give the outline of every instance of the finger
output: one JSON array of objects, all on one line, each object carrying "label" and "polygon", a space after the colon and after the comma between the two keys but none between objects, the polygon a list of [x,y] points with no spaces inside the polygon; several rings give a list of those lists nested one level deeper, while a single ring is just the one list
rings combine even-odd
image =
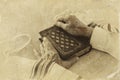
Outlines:
[{"label": "finger", "polygon": [[53,46],[47,38],[43,38],[43,42],[45,53],[43,54],[48,54],[52,55],[57,54],[57,52]]},{"label": "finger", "polygon": [[69,20],[76,18],[76,16],[72,15],[66,15],[64,16],[63,16],[59,18],[58,19],[57,21],[65,23],[68,23]]},{"label": "finger", "polygon": [[66,24],[62,22],[56,22],[55,25],[62,28],[62,29],[66,30],[66,29],[69,25],[70,24]]},{"label": "finger", "polygon": [[58,22],[67,23],[68,22],[68,18],[66,17],[62,17],[57,20]]},{"label": "finger", "polygon": [[53,47],[49,40],[46,38],[44,38],[43,41],[44,46],[49,52],[49,50],[53,50]]},{"label": "finger", "polygon": [[45,37],[43,38],[43,42],[44,50],[45,50],[44,54],[48,54],[49,42],[47,38]]},{"label": "finger", "polygon": [[44,44],[40,44],[40,55],[43,56],[45,52],[43,45]]}]

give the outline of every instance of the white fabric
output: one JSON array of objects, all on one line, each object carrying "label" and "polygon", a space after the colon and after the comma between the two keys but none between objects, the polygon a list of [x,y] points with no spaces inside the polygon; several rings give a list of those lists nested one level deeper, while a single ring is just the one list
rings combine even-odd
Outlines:
[{"label": "white fabric", "polygon": [[[118,33],[119,31],[115,28],[111,27],[111,29],[110,28],[108,28],[108,25],[104,25],[103,27],[98,27],[96,26],[96,28],[94,29],[92,36],[91,36],[91,41],[90,42],[91,42],[93,49],[90,52],[85,55],[79,58],[79,60],[77,61],[77,63],[74,64],[69,70],[71,70],[73,72],[79,74],[82,78],[84,78],[85,80],[119,80],[120,79],[120,66],[119,66],[119,60],[117,58],[120,58],[118,57],[116,58],[116,55],[119,55],[119,52],[117,52],[120,49],[118,47],[120,46],[118,44],[119,44],[119,41],[117,37],[119,37],[117,36],[119,33]],[[112,53],[111,52],[108,52],[110,47],[111,48],[112,47],[112,50],[114,50]],[[116,39],[114,37],[117,36]],[[106,46],[106,44],[110,46]],[[113,53],[116,52],[115,54]],[[107,36],[109,36],[109,38]],[[117,49],[117,51],[115,51]],[[114,42],[117,41],[117,42]],[[113,35],[113,34],[115,34]],[[112,42],[112,41],[114,41]],[[116,43],[114,44],[114,43]],[[117,30],[117,31],[116,30]],[[111,35],[111,36],[110,36]],[[114,39],[113,39],[114,38]],[[111,42],[111,43],[110,43]],[[117,43],[118,42],[118,43]],[[116,44],[117,44],[117,45]],[[115,56],[115,57],[114,56]],[[92,73],[92,74],[91,74]]]},{"label": "white fabric", "polygon": [[46,38],[44,38],[42,44],[40,44],[41,56],[37,61],[34,66],[32,71],[31,80],[80,80],[81,78],[82,77],[78,77],[80,76],[68,70],[54,62],[58,59],[58,55],[57,52],[51,44]]},{"label": "white fabric", "polygon": [[[29,46],[31,45],[29,45],[31,41],[31,37],[29,35],[25,34],[22,34],[18,35],[13,38],[12,38],[9,40],[1,42],[0,45],[3,45],[1,46],[0,47],[0,62],[1,60],[0,65],[0,80],[25,80],[29,78],[32,68],[32,67],[35,62],[35,60],[31,59],[30,59],[29,55],[27,55],[25,54],[29,54],[29,51],[26,51],[26,48],[30,48],[28,49],[32,51],[33,54],[33,49],[33,48]],[[24,52],[24,54],[27,56],[24,56],[22,52]],[[35,55],[31,55],[33,56]]]},{"label": "white fabric", "polygon": [[91,42],[92,47],[98,50],[106,52],[117,59],[120,60],[120,56],[119,51],[120,50],[119,45],[119,33],[113,32],[111,32],[107,30],[97,27],[96,27],[93,32],[93,35],[92,33],[90,44]]},{"label": "white fabric", "polygon": [[[56,55],[55,51],[51,51],[50,52],[51,48],[49,44],[47,41],[44,41],[43,44],[39,44],[41,45],[40,50],[41,50],[41,54],[38,53],[34,48],[31,43],[31,37],[29,35],[23,34],[21,34],[7,41],[4,41],[0,43],[2,45],[0,49],[0,62],[0,80],[53,80],[57,79],[62,80],[77,80],[81,78],[77,75],[78,74],[73,73],[57,64],[54,61]],[[35,56],[36,57],[35,59],[31,58],[31,56]],[[68,77],[61,77],[60,75],[67,76]],[[46,74],[46,72],[47,68],[48,70]],[[60,74],[59,75],[55,75],[58,74]],[[38,69],[37,71],[35,70]],[[48,44],[49,46],[47,46]]]},{"label": "white fabric", "polygon": [[[0,49],[2,57],[0,59],[2,65],[0,65],[0,71],[1,77],[0,75],[0,80],[30,80],[28,79],[35,80],[72,80],[81,80],[81,78],[82,72],[81,75],[78,75],[66,69],[55,63],[54,60],[56,56],[56,52],[50,50],[54,50],[49,46],[48,48],[49,43],[45,43],[48,41],[44,41],[40,48],[41,54],[37,52],[34,48],[31,43],[31,39],[29,35],[28,35],[22,34],[24,35],[20,35],[8,41],[1,42],[0,44],[3,45]],[[117,59],[119,59],[119,55],[118,50],[119,52],[118,41],[118,33],[112,32],[96,27],[93,32],[92,37],[91,35],[91,40],[90,42],[93,47],[94,48],[98,50],[106,52]],[[35,56],[35,59],[31,58],[31,56]],[[79,68],[77,67],[76,66],[76,70],[79,71]],[[109,59],[110,58],[112,61],[112,58],[108,56],[108,61]],[[116,61],[113,59],[113,61],[116,65]],[[103,54],[100,52],[101,55],[105,54],[103,52]],[[105,70],[108,71],[110,73],[109,69]],[[75,66],[70,69],[74,68],[75,70]],[[46,69],[48,69],[46,74]],[[99,56],[100,60],[102,59]],[[79,67],[82,65],[78,65]],[[111,43],[114,42],[114,44]],[[84,56],[83,59],[84,61]],[[110,63],[113,64],[112,62]],[[103,68],[99,69],[100,70]],[[90,54],[92,54],[91,52]],[[86,59],[85,61],[87,61]],[[103,65],[105,65],[104,63]],[[37,68],[37,72],[36,70]],[[89,63],[89,60],[88,61]],[[88,71],[89,73],[89,70]]]}]

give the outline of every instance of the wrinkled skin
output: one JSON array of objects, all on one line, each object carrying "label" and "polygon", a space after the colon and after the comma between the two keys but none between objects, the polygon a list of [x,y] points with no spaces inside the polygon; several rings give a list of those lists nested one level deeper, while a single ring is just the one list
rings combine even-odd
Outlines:
[{"label": "wrinkled skin", "polygon": [[58,18],[55,24],[57,26],[62,28],[69,33],[75,36],[84,36],[89,38],[91,35],[93,31],[93,28],[89,27],[80,21],[76,16],[72,15],[66,15],[66,16]]}]

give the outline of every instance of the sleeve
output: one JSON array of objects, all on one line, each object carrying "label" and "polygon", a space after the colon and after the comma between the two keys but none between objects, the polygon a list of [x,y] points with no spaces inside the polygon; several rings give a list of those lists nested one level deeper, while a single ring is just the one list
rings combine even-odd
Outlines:
[{"label": "sleeve", "polygon": [[41,55],[39,59],[37,60],[33,66],[30,78],[32,80],[81,80],[82,78],[77,74],[70,71],[62,66],[61,66],[57,63],[56,62],[56,61],[58,57],[57,52],[48,40],[47,38],[44,38],[42,44],[40,45]]},{"label": "sleeve", "polygon": [[80,76],[70,71],[55,63],[54,63],[52,67],[45,77],[44,76],[44,80],[83,80]]},{"label": "sleeve", "polygon": [[95,29],[94,29],[91,37],[90,44],[91,44],[93,48],[98,50],[103,51],[109,54],[115,58],[119,60],[120,60],[119,49],[119,34],[120,33],[116,32],[109,31],[109,27],[107,31],[107,29],[104,29],[99,27],[95,27]]},{"label": "sleeve", "polygon": [[45,60],[41,59],[39,61],[38,60],[36,64],[35,62],[34,68],[33,66],[31,77],[30,75],[30,80],[81,80],[82,78],[78,75],[75,73],[74,73],[63,67],[54,62],[50,61],[49,59],[47,60],[43,59]]}]

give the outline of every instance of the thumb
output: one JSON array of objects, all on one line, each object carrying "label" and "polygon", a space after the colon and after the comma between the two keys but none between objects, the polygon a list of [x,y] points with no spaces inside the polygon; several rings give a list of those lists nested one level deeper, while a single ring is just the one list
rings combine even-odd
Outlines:
[{"label": "thumb", "polygon": [[59,22],[59,21],[55,23],[55,26],[61,27],[62,29],[66,30],[66,28],[70,25],[62,22]]}]

